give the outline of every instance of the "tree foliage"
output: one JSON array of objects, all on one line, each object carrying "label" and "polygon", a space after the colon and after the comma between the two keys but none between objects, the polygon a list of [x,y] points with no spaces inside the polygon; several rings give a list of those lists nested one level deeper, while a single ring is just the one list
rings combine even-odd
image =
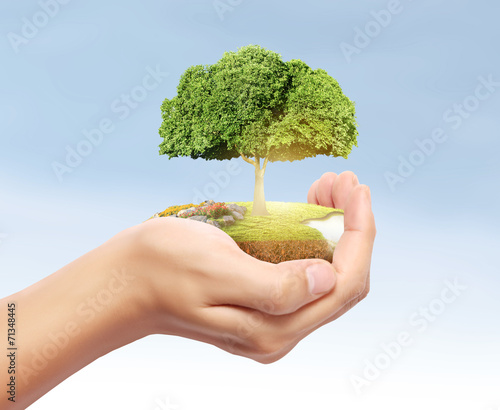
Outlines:
[{"label": "tree foliage", "polygon": [[181,76],[176,95],[171,99],[165,99],[161,107],[163,121],[159,131],[163,141],[160,145],[160,153],[170,157],[189,156],[194,159],[221,160],[238,157],[242,154],[247,157],[266,158],[271,162],[300,160],[318,155],[340,156],[347,158],[353,146],[357,146],[357,136],[354,103],[344,95],[337,81],[321,69],[313,70],[301,60],[282,61],[281,55],[256,45],[241,47],[237,52],[226,52],[217,63],[210,65],[198,65],[190,67]]}]

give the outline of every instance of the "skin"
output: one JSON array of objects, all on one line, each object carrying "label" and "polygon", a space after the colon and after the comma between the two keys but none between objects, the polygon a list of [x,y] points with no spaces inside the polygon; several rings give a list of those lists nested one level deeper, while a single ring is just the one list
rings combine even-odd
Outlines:
[{"label": "skin", "polygon": [[[156,218],[123,231],[105,243],[51,275],[15,294],[0,300],[0,334],[2,349],[6,349],[8,303],[16,303],[16,402],[9,402],[6,387],[0,388],[0,409],[24,409],[72,374],[108,352],[151,334],[164,334],[181,336],[212,344],[231,353],[247,357],[262,363],[271,363],[283,357],[301,340],[316,329],[340,317],[365,297],[369,290],[370,263],[376,231],[368,186],[360,185],[352,171],[339,174],[327,173],[313,183],[308,193],[308,203],[345,209],[345,231],[338,244],[331,264],[321,259],[296,260],[275,264],[260,261],[243,252],[228,235],[213,226],[179,218]],[[3,350],[0,355],[0,386],[6,386],[10,380],[6,370],[10,364]],[[313,281],[305,270],[312,265],[320,268],[319,275]]]}]

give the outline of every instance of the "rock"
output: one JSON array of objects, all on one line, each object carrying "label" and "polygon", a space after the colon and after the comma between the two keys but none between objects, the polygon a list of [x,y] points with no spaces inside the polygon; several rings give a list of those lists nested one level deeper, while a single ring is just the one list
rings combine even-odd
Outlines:
[{"label": "rock", "polygon": [[[226,207],[231,211],[231,215],[227,215],[222,217],[222,221],[216,221],[207,216],[203,215],[196,215],[188,217],[187,216],[189,213],[200,210],[205,212],[208,208],[216,203],[214,200],[207,200],[199,204],[200,205],[181,210],[177,214],[169,215],[169,217],[175,217],[173,218],[181,217],[195,220],[200,222],[207,223],[220,229],[224,226],[229,226],[233,225],[236,221],[244,219],[244,215],[248,209],[246,207],[237,205],[238,204],[232,203],[226,204]],[[152,218],[156,218],[160,216],[157,212]]]},{"label": "rock", "polygon": [[189,219],[205,223],[206,222],[207,222],[208,217],[206,216],[200,215],[198,216],[194,216],[187,218]]},{"label": "rock", "polygon": [[216,228],[221,228],[221,225],[216,221],[212,220],[208,220],[206,223],[213,226],[218,227]]},{"label": "rock", "polygon": [[223,218],[225,226],[230,226],[234,224],[235,220],[234,220],[233,216],[229,216],[225,215],[227,216],[223,216]]},{"label": "rock", "polygon": [[154,218],[159,218],[159,216],[160,218],[159,213],[155,213],[153,217]]},{"label": "rock", "polygon": [[242,215],[246,214],[247,208],[243,206],[240,206],[234,203],[229,203],[231,204],[226,204],[226,207],[231,211],[235,211]]},{"label": "rock", "polygon": [[243,220],[244,218],[242,214],[236,211],[232,211],[232,215],[235,220]]}]

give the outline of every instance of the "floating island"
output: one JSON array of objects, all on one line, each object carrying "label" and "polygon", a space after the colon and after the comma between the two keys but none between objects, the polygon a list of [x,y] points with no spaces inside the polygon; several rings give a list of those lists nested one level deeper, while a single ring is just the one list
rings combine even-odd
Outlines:
[{"label": "floating island", "polygon": [[171,207],[160,213],[156,213],[154,217],[179,217],[193,219],[203,223],[208,223],[222,230],[230,236],[243,251],[258,259],[273,263],[299,259],[320,258],[331,262],[334,250],[344,230],[344,211],[314,204],[266,201],[266,206],[270,215],[264,216],[251,216],[253,202],[246,202],[216,203],[212,200],[197,205],[191,204]]}]

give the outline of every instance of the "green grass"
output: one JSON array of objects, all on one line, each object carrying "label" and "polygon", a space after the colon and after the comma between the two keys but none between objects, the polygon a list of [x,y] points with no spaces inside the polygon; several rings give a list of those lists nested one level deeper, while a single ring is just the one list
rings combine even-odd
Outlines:
[{"label": "green grass", "polygon": [[266,201],[266,207],[270,215],[268,216],[251,216],[253,202],[235,202],[236,204],[247,207],[247,211],[244,217],[244,220],[236,221],[234,225],[221,228],[237,242],[276,240],[320,240],[324,239],[322,234],[317,230],[301,223],[300,222],[306,219],[313,218],[321,218],[333,211],[340,211],[335,209],[312,204],[300,203],[296,203],[274,202]]}]

